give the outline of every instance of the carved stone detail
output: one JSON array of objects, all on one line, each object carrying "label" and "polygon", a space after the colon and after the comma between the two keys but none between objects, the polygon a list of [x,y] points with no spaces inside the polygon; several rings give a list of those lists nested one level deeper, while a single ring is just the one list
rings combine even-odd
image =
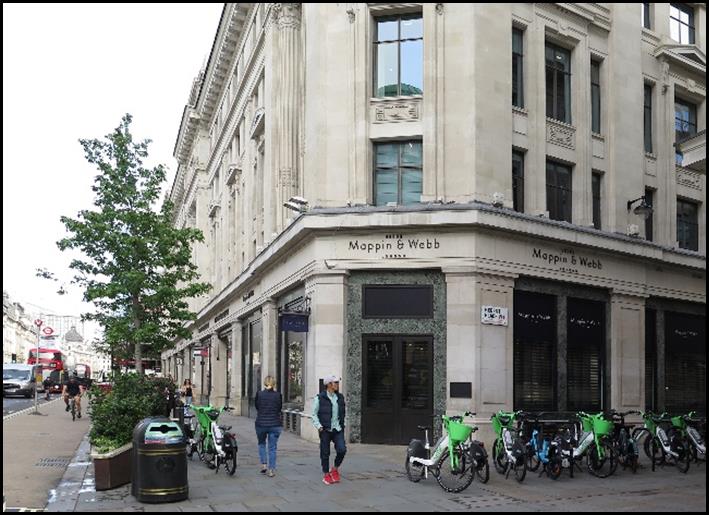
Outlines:
[{"label": "carved stone detail", "polygon": [[697,173],[683,168],[677,167],[677,184],[683,186],[693,189],[701,191],[701,176]]},{"label": "carved stone detail", "polygon": [[420,120],[420,102],[394,102],[392,103],[378,103],[373,105],[373,122],[378,123],[401,122],[416,121]]},{"label": "carved stone detail", "polygon": [[550,143],[565,147],[571,149],[575,149],[575,131],[572,127],[568,127],[556,124],[552,121],[547,121],[547,141]]},{"label": "carved stone detail", "polygon": [[276,3],[273,7],[274,18],[278,29],[281,30],[286,28],[299,29],[301,25],[302,13],[302,3]]}]

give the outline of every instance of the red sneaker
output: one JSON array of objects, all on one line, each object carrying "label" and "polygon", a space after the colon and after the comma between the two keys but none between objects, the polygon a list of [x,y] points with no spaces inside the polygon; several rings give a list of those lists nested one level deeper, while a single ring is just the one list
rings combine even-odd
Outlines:
[{"label": "red sneaker", "polygon": [[340,475],[337,469],[336,468],[332,468],[330,471],[330,475],[334,483],[339,483],[341,479]]},{"label": "red sneaker", "polygon": [[330,485],[335,484],[332,477],[330,473],[325,473],[322,481],[327,485]]}]

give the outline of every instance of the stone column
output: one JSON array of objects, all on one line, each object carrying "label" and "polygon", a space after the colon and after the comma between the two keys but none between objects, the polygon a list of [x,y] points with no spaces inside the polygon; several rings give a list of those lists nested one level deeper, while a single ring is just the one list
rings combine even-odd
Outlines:
[{"label": "stone column", "polygon": [[192,355],[191,346],[187,345],[183,351],[182,374],[180,385],[181,386],[185,379],[190,379],[192,382]]},{"label": "stone column", "polygon": [[275,3],[272,9],[275,32],[274,41],[273,66],[276,71],[273,87],[273,139],[270,147],[273,154],[273,170],[276,175],[276,203],[278,210],[276,221],[276,231],[280,232],[283,228],[288,215],[282,206],[291,196],[302,194],[302,182],[300,162],[301,118],[303,100],[302,87],[302,54],[301,33],[302,3]]},{"label": "stone column", "polygon": [[619,411],[645,409],[645,297],[636,294],[614,291],[611,296],[611,314],[610,401],[607,405]]},{"label": "stone column", "polygon": [[276,377],[276,365],[278,318],[277,308],[274,299],[269,299],[262,305],[262,371],[261,376],[262,382],[268,375]]},{"label": "stone column", "polygon": [[528,113],[528,133],[529,149],[525,157],[525,212],[535,215],[547,212],[546,197],[546,129],[545,62],[545,18],[535,14],[534,22],[526,30],[527,43],[524,67],[525,73],[526,106]]},{"label": "stone column", "polygon": [[231,371],[231,382],[230,403],[235,409],[234,414],[241,415],[241,404],[242,390],[241,386],[242,378],[242,325],[240,321],[236,321],[232,323],[232,360],[230,361]]},{"label": "stone column", "polygon": [[211,365],[212,371],[212,387],[211,398],[213,406],[224,406],[226,401],[227,394],[226,385],[226,372],[228,365],[228,342],[226,338],[221,338],[216,332],[212,338],[212,361]]},{"label": "stone column", "polygon": [[[319,391],[319,380],[329,374],[335,374],[343,378],[340,391],[345,396],[348,388],[345,371],[344,341],[346,332],[346,294],[347,272],[334,271],[318,271],[306,279],[305,293],[311,300],[311,311],[309,319],[309,330],[306,341],[305,372],[305,412],[311,412],[313,398]],[[318,436],[309,420],[304,419],[301,428],[301,436],[312,441],[318,441]],[[361,373],[361,364],[356,365]]]},{"label": "stone column", "polygon": [[[472,268],[452,268],[443,270],[446,275],[448,332],[447,337],[447,377],[449,382],[472,382],[472,399],[448,399],[447,409],[457,414],[468,409],[477,413],[476,423],[480,428],[479,437],[486,441],[494,438],[490,424],[490,415],[500,409],[511,410],[513,406],[513,310],[514,276],[506,275],[488,274]],[[508,308],[507,325],[489,325],[481,323],[481,309],[483,305]],[[450,383],[445,388],[450,397]]]}]

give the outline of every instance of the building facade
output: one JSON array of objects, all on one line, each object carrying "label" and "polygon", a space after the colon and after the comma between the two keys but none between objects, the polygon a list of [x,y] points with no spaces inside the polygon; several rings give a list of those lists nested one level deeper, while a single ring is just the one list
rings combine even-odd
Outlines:
[{"label": "building facade", "polygon": [[190,304],[198,314],[191,336],[163,354],[163,370],[181,381],[190,376],[202,401],[233,404],[242,415],[253,416],[253,399],[266,375],[276,376],[287,403],[286,426],[313,440],[317,435],[305,418],[326,374],[338,374],[348,403],[348,439],[372,443],[404,443],[436,414],[474,410],[483,434],[489,431],[490,414],[500,409],[562,411],[602,409],[706,409],[706,209],[705,127],[706,111],[706,9],[704,4],[352,4],[225,4],[208,63],[194,81],[175,144],[178,171],[171,191],[176,225],[201,228],[207,240],[193,250],[203,278],[215,286],[210,296]]},{"label": "building facade", "polygon": [[32,315],[28,313],[22,304],[12,301],[8,293],[3,291],[3,363],[26,363],[29,357],[30,349],[35,348],[37,344],[38,336],[38,332],[37,328],[34,324]]}]

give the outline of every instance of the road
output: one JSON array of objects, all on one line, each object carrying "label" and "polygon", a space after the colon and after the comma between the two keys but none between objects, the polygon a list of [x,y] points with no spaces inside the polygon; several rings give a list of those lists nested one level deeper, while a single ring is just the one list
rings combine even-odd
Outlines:
[{"label": "road", "polygon": [[[3,417],[22,410],[34,406],[34,397],[27,399],[26,398],[17,396],[18,397],[3,397]],[[45,403],[44,394],[40,394],[39,399],[40,404]],[[57,398],[60,394],[52,394],[51,397],[52,400]]]}]

